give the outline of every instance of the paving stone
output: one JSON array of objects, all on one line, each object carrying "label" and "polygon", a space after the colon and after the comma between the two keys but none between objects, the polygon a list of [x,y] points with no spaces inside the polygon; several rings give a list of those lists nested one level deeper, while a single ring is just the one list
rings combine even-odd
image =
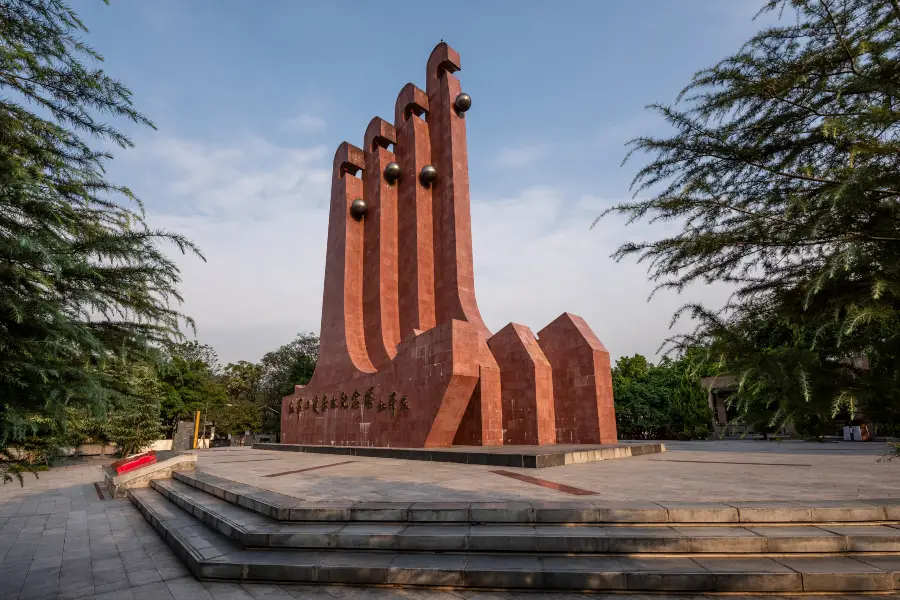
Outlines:
[{"label": "paving stone", "polygon": [[113,568],[101,571],[95,571],[93,574],[93,580],[95,587],[101,587],[104,585],[128,581],[127,575],[124,568]]},{"label": "paving stone", "polygon": [[58,593],[57,600],[74,600],[88,596],[93,597],[94,593],[94,585],[88,585],[81,586],[71,585],[62,585],[61,582]]},{"label": "paving stone", "polygon": [[540,557],[542,568],[542,582],[545,587],[556,589],[627,590],[627,580],[621,564],[618,560],[606,557],[577,557],[560,556],[556,557]]},{"label": "paving stone", "polygon": [[253,600],[253,597],[238,584],[208,582],[204,585],[215,600]]},{"label": "paving stone", "polygon": [[172,595],[175,600],[208,600],[212,598],[211,595],[201,582],[191,577],[183,577],[165,581],[166,587]]},{"label": "paving stone", "polygon": [[884,556],[878,556],[858,555],[853,558],[858,561],[892,573],[894,585],[894,589],[900,589],[900,555]]},{"label": "paving stone", "polygon": [[470,528],[466,546],[468,550],[497,552],[506,551],[531,552],[538,551],[538,540],[536,528],[530,525],[474,525]]},{"label": "paving stone", "polygon": [[846,547],[849,552],[867,552],[900,551],[900,529],[882,526],[836,526],[822,525],[821,528],[839,535],[846,536]]},{"label": "paving stone", "polygon": [[810,519],[814,521],[831,522],[877,521],[886,519],[884,508],[878,503],[868,503],[856,500],[822,500],[818,501],[798,500],[793,503],[810,509]]},{"label": "paving stone", "polygon": [[690,551],[690,540],[682,534],[669,527],[629,527],[625,528],[613,527],[606,527],[602,529],[608,537],[606,547],[609,552],[626,553],[655,552],[670,552],[674,553]]},{"label": "paving stone", "polygon": [[456,550],[464,550],[470,529],[470,525],[409,525],[399,536],[399,549],[408,550],[433,551],[441,550],[445,551]]},{"label": "paving stone", "polygon": [[407,524],[373,524],[351,523],[342,528],[332,536],[332,541],[335,547],[346,548],[373,549],[396,549],[396,536],[406,529]]},{"label": "paving stone", "polygon": [[174,597],[165,583],[161,581],[156,582],[151,582],[141,585],[137,585],[129,589],[133,596],[134,600],[174,600]]},{"label": "paving stone", "polygon": [[95,590],[94,600],[133,600],[134,596],[129,589],[120,589],[101,593],[95,593],[98,591]]},{"label": "paving stone", "polygon": [[493,588],[491,587],[538,588],[542,587],[542,569],[539,559],[533,556],[480,556],[472,560],[467,561],[465,568],[465,581],[467,586]]},{"label": "paving stone", "polygon": [[534,521],[534,510],[531,504],[526,502],[506,502],[500,503],[478,502],[470,503],[469,514],[469,520],[473,523],[529,523]]},{"label": "paving stone", "polygon": [[540,523],[596,523],[600,521],[599,510],[591,502],[584,502],[578,503],[537,501],[532,503],[535,522]]},{"label": "paving stone", "polygon": [[668,519],[669,523],[703,523],[738,522],[738,509],[725,504],[709,502],[682,502],[662,501],[657,503],[667,510]]},{"label": "paving stone", "polygon": [[412,502],[360,502],[354,504],[350,509],[350,519],[364,521],[403,521],[407,520],[409,508],[412,506]]},{"label": "paving stone", "polygon": [[714,557],[698,557],[693,559],[699,566],[711,572],[713,576],[713,589],[718,592],[803,592],[802,576],[782,564],[768,558]]},{"label": "paving stone", "polygon": [[414,503],[408,510],[409,520],[412,522],[450,522],[467,523],[469,519],[469,512],[470,504],[463,502],[429,502],[427,503]]},{"label": "paving stone", "polygon": [[766,551],[767,540],[756,533],[745,528],[735,527],[673,527],[672,530],[686,537],[690,552],[701,553],[761,553]]},{"label": "paving stone", "polygon": [[308,586],[282,585],[281,587],[286,591],[294,598],[302,600],[333,600],[337,597],[328,592],[329,588],[325,586]]},{"label": "paving stone", "polygon": [[843,537],[821,528],[808,526],[786,526],[780,527],[760,526],[746,527],[752,532],[762,536],[766,539],[766,551],[774,553],[789,552],[841,552],[846,551],[846,539]]},{"label": "paving stone", "polygon": [[598,522],[613,523],[668,523],[668,511],[658,504],[650,502],[625,502],[611,503],[607,501],[599,501],[595,500],[591,502],[598,510]]},{"label": "paving stone", "polygon": [[275,585],[257,584],[249,584],[245,583],[240,586],[256,600],[294,600],[293,596],[279,586]]},{"label": "paving stone", "polygon": [[461,586],[465,584],[465,574],[466,556],[457,554],[408,554],[406,555],[399,555],[392,561],[388,570],[387,582],[402,585]]},{"label": "paving stone", "polygon": [[148,569],[135,571],[127,573],[127,578],[132,586],[139,586],[150,583],[157,582],[161,582],[162,578],[158,571],[154,568],[150,568]]},{"label": "paving stone", "polygon": [[869,564],[845,557],[778,557],[778,562],[802,574],[804,591],[811,592],[822,591],[829,592],[844,591],[848,592],[867,591],[885,591],[893,589],[893,575]]}]

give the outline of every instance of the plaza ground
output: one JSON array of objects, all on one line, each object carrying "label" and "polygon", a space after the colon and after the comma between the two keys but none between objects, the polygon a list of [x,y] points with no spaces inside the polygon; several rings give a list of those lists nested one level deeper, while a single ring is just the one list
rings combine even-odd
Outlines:
[{"label": "plaza ground", "polygon": [[[24,488],[14,483],[0,487],[0,599],[185,599],[373,599],[401,598],[493,600],[619,598],[600,594],[502,592],[208,583],[195,580],[128,500],[102,499],[94,483],[101,482],[102,459],[77,460],[27,479]],[[886,447],[882,444],[729,441],[721,442],[670,442],[665,454],[544,469],[505,469],[591,492],[598,498],[613,501],[808,500],[900,497],[900,463],[878,462]],[[226,448],[199,452],[198,469],[303,499],[332,500],[456,501],[497,499],[573,500],[577,498],[563,491],[497,474],[492,467],[310,454],[265,452],[246,448]],[[620,598],[686,598],[691,596],[629,595]]]},{"label": "plaza ground", "polygon": [[[306,500],[433,501],[502,501],[533,500],[566,501],[576,496],[495,473],[499,470],[521,474],[595,493],[589,498],[621,502],[656,501],[848,500],[862,498],[900,498],[900,462],[877,461],[886,451],[886,444],[843,442],[824,443],[727,440],[714,442],[666,442],[667,453],[540,469],[520,469],[333,455],[263,451],[246,448],[214,449],[200,456],[198,468],[219,476]],[[287,472],[308,469],[298,473]]]}]

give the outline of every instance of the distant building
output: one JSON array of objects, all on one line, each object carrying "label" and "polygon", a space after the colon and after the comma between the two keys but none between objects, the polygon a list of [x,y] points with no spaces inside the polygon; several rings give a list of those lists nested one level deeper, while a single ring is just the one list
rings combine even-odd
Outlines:
[{"label": "distant building", "polygon": [[[754,433],[753,428],[736,420],[729,420],[727,402],[729,398],[737,391],[738,383],[737,377],[729,375],[701,378],[700,386],[708,392],[708,405],[713,414],[711,426],[715,437],[741,436]],[[779,433],[793,436],[795,432],[792,422],[780,427]]]}]

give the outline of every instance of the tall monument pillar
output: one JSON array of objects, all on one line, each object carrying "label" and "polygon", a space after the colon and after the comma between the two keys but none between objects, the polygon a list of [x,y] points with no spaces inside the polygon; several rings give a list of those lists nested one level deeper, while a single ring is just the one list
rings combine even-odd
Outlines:
[{"label": "tall monument pillar", "polygon": [[425,91],[408,82],[398,94],[393,124],[375,116],[366,130],[362,150],[344,141],[337,149],[333,166],[319,358],[312,380],[283,400],[281,422],[283,443],[409,447],[616,442],[616,433],[608,353],[583,320],[566,312],[536,336],[526,326],[510,323],[494,336],[482,320],[475,296],[465,114],[473,103],[455,74],[462,69],[459,54],[443,41],[433,50],[426,64]]}]

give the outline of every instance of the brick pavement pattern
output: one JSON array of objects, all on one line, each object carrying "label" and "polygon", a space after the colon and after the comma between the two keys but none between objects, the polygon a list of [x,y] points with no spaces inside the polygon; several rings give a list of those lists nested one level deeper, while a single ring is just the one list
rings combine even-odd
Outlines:
[{"label": "brick pavement pattern", "polygon": [[[437,45],[427,61],[425,92],[409,82],[398,94],[393,125],[376,116],[367,127],[362,150],[344,141],[337,150],[333,165],[319,357],[313,380],[283,400],[281,422],[283,443],[409,447],[445,447],[453,445],[606,444],[617,442],[608,351],[581,318],[565,312],[536,336],[526,327],[512,323],[492,337],[478,310],[474,285],[465,110],[456,102],[463,90],[455,74],[462,65],[458,53],[443,42]],[[361,198],[368,209],[364,215],[351,214],[351,206]],[[437,175],[432,182],[419,177],[424,167],[434,167]],[[400,177],[394,181],[384,170],[392,163],[399,165]]]}]

